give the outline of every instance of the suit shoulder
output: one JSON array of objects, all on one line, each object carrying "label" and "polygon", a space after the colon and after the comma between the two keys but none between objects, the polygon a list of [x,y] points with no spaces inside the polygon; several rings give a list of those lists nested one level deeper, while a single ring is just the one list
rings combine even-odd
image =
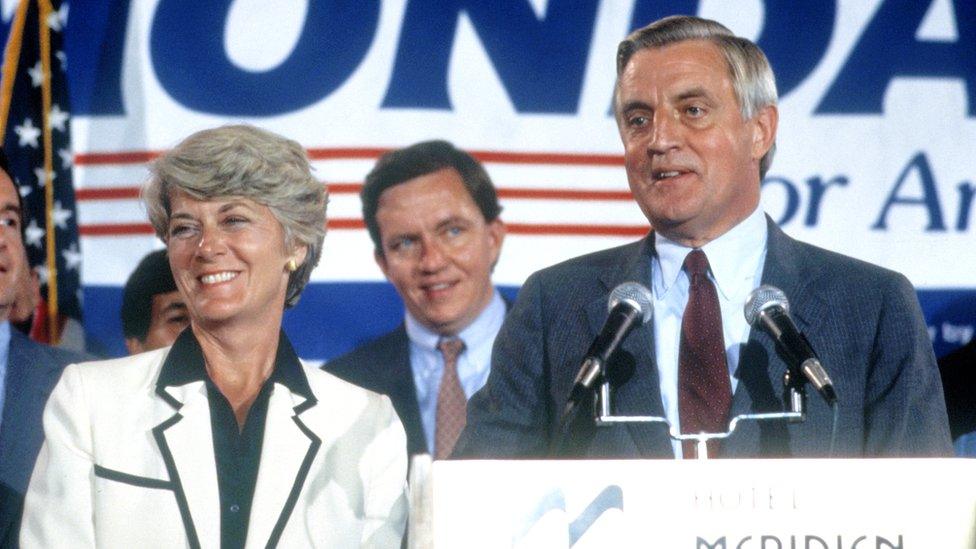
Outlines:
[{"label": "suit shoulder", "polygon": [[357,384],[363,377],[373,377],[364,373],[377,365],[389,363],[390,358],[404,352],[408,352],[408,340],[402,324],[400,327],[360,346],[345,354],[326,362],[321,368],[325,371]]},{"label": "suit shoulder", "polygon": [[796,246],[800,247],[804,252],[807,258],[808,268],[829,280],[845,279],[844,287],[858,288],[862,291],[872,287],[886,287],[890,285],[911,288],[911,284],[905,276],[893,270],[862,260],[848,256],[810,244],[794,240]]}]

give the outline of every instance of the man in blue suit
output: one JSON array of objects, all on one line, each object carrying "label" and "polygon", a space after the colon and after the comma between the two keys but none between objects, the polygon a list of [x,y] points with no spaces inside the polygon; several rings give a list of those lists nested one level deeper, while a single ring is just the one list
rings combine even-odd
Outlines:
[{"label": "man in blue suit", "polygon": [[42,413],[49,394],[58,380],[62,369],[69,363],[84,361],[85,357],[71,352],[36,343],[11,326],[8,318],[17,296],[19,281],[28,267],[26,254],[23,242],[21,202],[16,188],[9,175],[7,159],[0,150],[0,412],[0,533],[0,542],[16,539],[22,502],[35,461],[43,440]]},{"label": "man in blue suit", "polygon": [[654,229],[641,242],[580,257],[535,273],[526,282],[495,343],[490,380],[470,401],[467,426],[454,453],[458,457],[692,457],[694,449],[671,440],[663,424],[594,427],[589,398],[563,434],[559,419],[587,349],[606,319],[608,293],[621,282],[636,281],[653,289],[653,320],[635,330],[611,359],[610,371],[620,373],[615,401],[617,414],[662,416],[683,433],[725,432],[729,419],[741,413],[784,411],[782,379],[788,364],[768,335],[749,327],[741,312],[750,292],[762,283],[778,287],[789,297],[793,319],[818,353],[839,395],[836,437],[831,445],[833,410],[814,393],[809,400],[805,422],[742,423],[728,439],[709,447],[709,454],[724,457],[920,456],[952,454],[938,370],[913,288],[902,275],[796,241],[784,234],[759,208],[761,180],[772,161],[778,118],[775,80],[762,50],[716,22],[693,17],[667,17],[633,33],[618,46],[614,111],[625,150],[625,165],[632,194]]}]

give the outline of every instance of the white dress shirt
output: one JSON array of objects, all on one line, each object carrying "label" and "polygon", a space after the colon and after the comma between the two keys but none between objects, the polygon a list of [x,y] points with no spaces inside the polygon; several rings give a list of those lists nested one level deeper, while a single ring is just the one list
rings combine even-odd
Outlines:
[{"label": "white dress shirt", "polygon": [[[750,328],[744,317],[743,308],[749,293],[760,284],[765,258],[768,231],[764,212],[758,207],[751,215],[726,233],[701,248],[708,259],[711,270],[708,277],[715,285],[721,310],[724,342],[733,394],[737,385],[735,374],[741,349],[748,341]],[[678,398],[678,367],[681,324],[688,297],[690,279],[682,269],[685,258],[692,248],[681,245],[655,232],[655,254],[652,259],[651,273],[654,302],[654,328],[656,360],[659,374],[662,399],[667,420],[674,426],[680,426]],[[676,457],[682,458],[681,443],[674,441],[673,446]]]},{"label": "white dress shirt", "polygon": [[[437,347],[440,335],[426,328],[407,312],[405,316],[405,327],[410,343],[410,360],[424,432],[428,450],[432,450],[436,425],[436,413],[438,393],[444,366],[443,356]],[[490,369],[492,344],[506,316],[506,306],[496,289],[489,303],[474,321],[457,335],[465,343],[465,350],[459,355],[457,366],[460,383],[468,399],[486,383]]]}]

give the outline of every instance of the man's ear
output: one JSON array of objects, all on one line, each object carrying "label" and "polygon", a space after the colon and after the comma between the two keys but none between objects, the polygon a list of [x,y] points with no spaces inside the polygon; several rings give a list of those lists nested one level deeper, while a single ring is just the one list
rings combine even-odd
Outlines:
[{"label": "man's ear", "polygon": [[489,237],[492,256],[491,265],[493,270],[499,259],[503,243],[506,233],[506,227],[500,218],[498,218],[488,223],[487,228]]},{"label": "man's ear", "polygon": [[754,117],[754,130],[752,151],[753,159],[758,161],[770,150],[775,142],[778,124],[778,108],[774,105],[768,105],[760,110]]}]

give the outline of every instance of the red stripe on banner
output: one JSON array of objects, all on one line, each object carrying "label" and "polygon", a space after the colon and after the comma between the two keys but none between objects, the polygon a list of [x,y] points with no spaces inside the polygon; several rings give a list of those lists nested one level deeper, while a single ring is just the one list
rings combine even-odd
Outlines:
[{"label": "red stripe on banner", "polygon": [[[572,165],[623,166],[623,156],[610,154],[562,153],[547,153],[500,151],[469,151],[478,161],[492,163]],[[75,164],[79,166],[119,165],[147,163],[161,155],[164,151],[121,151],[117,152],[99,152],[77,153],[74,158]],[[392,149],[380,148],[309,148],[307,152],[310,160],[375,159]]]},{"label": "red stripe on banner", "polygon": [[[643,236],[649,231],[648,226],[615,225],[538,224],[512,223],[506,225],[507,233],[512,234],[554,236]],[[152,235],[156,233],[149,223],[133,223],[131,224],[89,224],[80,226],[80,234],[86,236],[117,236]],[[364,220],[348,218],[329,219],[327,227],[331,230],[360,230],[365,228]]]},{"label": "red stripe on banner", "polygon": [[78,166],[115,165],[138,164],[147,163],[162,155],[164,151],[121,151],[112,153],[102,152],[76,153],[74,157],[74,164]]},{"label": "red stripe on banner", "polygon": [[81,189],[76,190],[76,198],[78,201],[101,200],[139,199],[141,191],[139,187],[120,187],[116,188],[103,188]]},{"label": "red stripe on banner", "polygon": [[[525,188],[497,188],[498,197],[505,199],[533,199],[572,200],[631,201],[632,197],[630,191]],[[107,188],[80,189],[76,191],[76,198],[80,201],[109,200],[136,199],[140,198],[140,187],[115,187]],[[359,194],[363,185],[359,183],[327,183],[329,192],[333,194]]]}]

